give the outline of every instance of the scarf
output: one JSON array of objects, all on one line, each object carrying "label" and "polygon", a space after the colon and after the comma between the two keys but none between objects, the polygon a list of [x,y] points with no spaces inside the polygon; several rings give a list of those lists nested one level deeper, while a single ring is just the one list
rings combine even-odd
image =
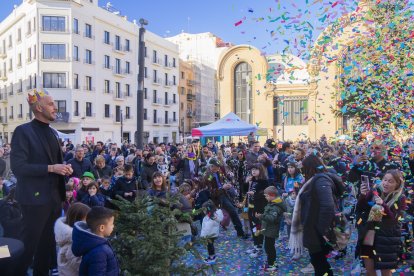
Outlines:
[{"label": "scarf", "polygon": [[313,177],[307,181],[300,190],[296,199],[295,204],[293,211],[292,221],[289,242],[289,248],[292,254],[297,254],[301,255],[304,251],[303,242],[303,225],[301,219],[301,202],[300,197],[303,192],[308,190],[311,188],[311,184],[313,179]]}]

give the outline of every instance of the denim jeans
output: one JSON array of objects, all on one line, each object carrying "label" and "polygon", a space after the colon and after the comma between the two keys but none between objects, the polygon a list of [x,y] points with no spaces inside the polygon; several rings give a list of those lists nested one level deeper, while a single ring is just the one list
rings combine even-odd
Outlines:
[{"label": "denim jeans", "polygon": [[229,198],[225,195],[221,195],[220,197],[221,207],[229,213],[231,220],[234,226],[238,236],[242,236],[245,234],[244,233],[241,221],[238,215],[238,211],[237,209],[232,203]]}]

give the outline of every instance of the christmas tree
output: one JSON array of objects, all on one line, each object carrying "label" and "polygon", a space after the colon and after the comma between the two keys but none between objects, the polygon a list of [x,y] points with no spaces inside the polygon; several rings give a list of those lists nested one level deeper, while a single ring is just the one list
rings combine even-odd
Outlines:
[{"label": "christmas tree", "polygon": [[413,82],[414,56],[412,55],[414,48],[413,40],[414,36],[413,19],[412,12],[406,0],[379,0],[374,3],[364,19],[370,31],[370,35],[359,36],[349,48],[341,65],[344,72],[341,76],[340,89],[340,99],[335,111],[338,116],[345,116],[353,118],[357,126],[364,126],[365,130],[371,130],[375,129],[382,132],[407,133],[414,127],[414,89]]},{"label": "christmas tree", "polygon": [[180,244],[183,234],[179,229],[179,223],[191,223],[192,219],[192,214],[184,213],[177,207],[180,206],[179,199],[179,195],[173,196],[168,195],[166,199],[157,198],[145,196],[139,197],[133,203],[120,199],[113,202],[120,210],[116,217],[115,224],[115,228],[116,236],[111,242],[117,255],[122,271],[127,275],[193,275],[202,273],[206,270],[207,266],[203,265],[196,267],[183,262],[184,258],[190,253],[194,254],[196,258],[202,258],[192,243]]}]

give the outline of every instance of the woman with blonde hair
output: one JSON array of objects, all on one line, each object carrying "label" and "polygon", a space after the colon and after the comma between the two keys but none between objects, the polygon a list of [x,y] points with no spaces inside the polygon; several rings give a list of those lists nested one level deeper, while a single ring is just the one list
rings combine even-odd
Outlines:
[{"label": "woman with blonde hair", "polygon": [[388,170],[383,177],[381,185],[381,189],[371,188],[369,184],[361,183],[361,195],[356,206],[358,237],[357,251],[364,262],[368,276],[376,275],[376,270],[381,270],[381,275],[387,276],[392,275],[391,270],[397,268],[402,245],[401,240],[401,221],[406,205],[405,197],[403,193],[404,185],[404,180],[402,174],[399,170]]}]

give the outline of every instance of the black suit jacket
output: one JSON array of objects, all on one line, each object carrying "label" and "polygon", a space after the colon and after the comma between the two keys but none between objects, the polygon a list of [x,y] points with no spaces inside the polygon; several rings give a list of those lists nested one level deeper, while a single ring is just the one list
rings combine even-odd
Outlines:
[{"label": "black suit jacket", "polygon": [[[13,135],[11,143],[11,168],[17,179],[16,194],[16,199],[20,204],[27,205],[42,205],[50,203],[52,200],[59,201],[64,201],[65,197],[65,184],[63,176],[59,176],[57,189],[60,198],[53,198],[57,194],[53,192],[57,185],[48,179],[51,175],[48,171],[48,165],[52,165],[52,154],[48,145],[50,143],[59,143],[57,139],[57,132],[52,129],[56,136],[55,141],[45,141],[40,134],[40,127],[34,121],[20,125],[16,128]],[[58,157],[58,163],[62,164],[63,160],[62,152],[60,150],[59,153],[52,153]]]}]

